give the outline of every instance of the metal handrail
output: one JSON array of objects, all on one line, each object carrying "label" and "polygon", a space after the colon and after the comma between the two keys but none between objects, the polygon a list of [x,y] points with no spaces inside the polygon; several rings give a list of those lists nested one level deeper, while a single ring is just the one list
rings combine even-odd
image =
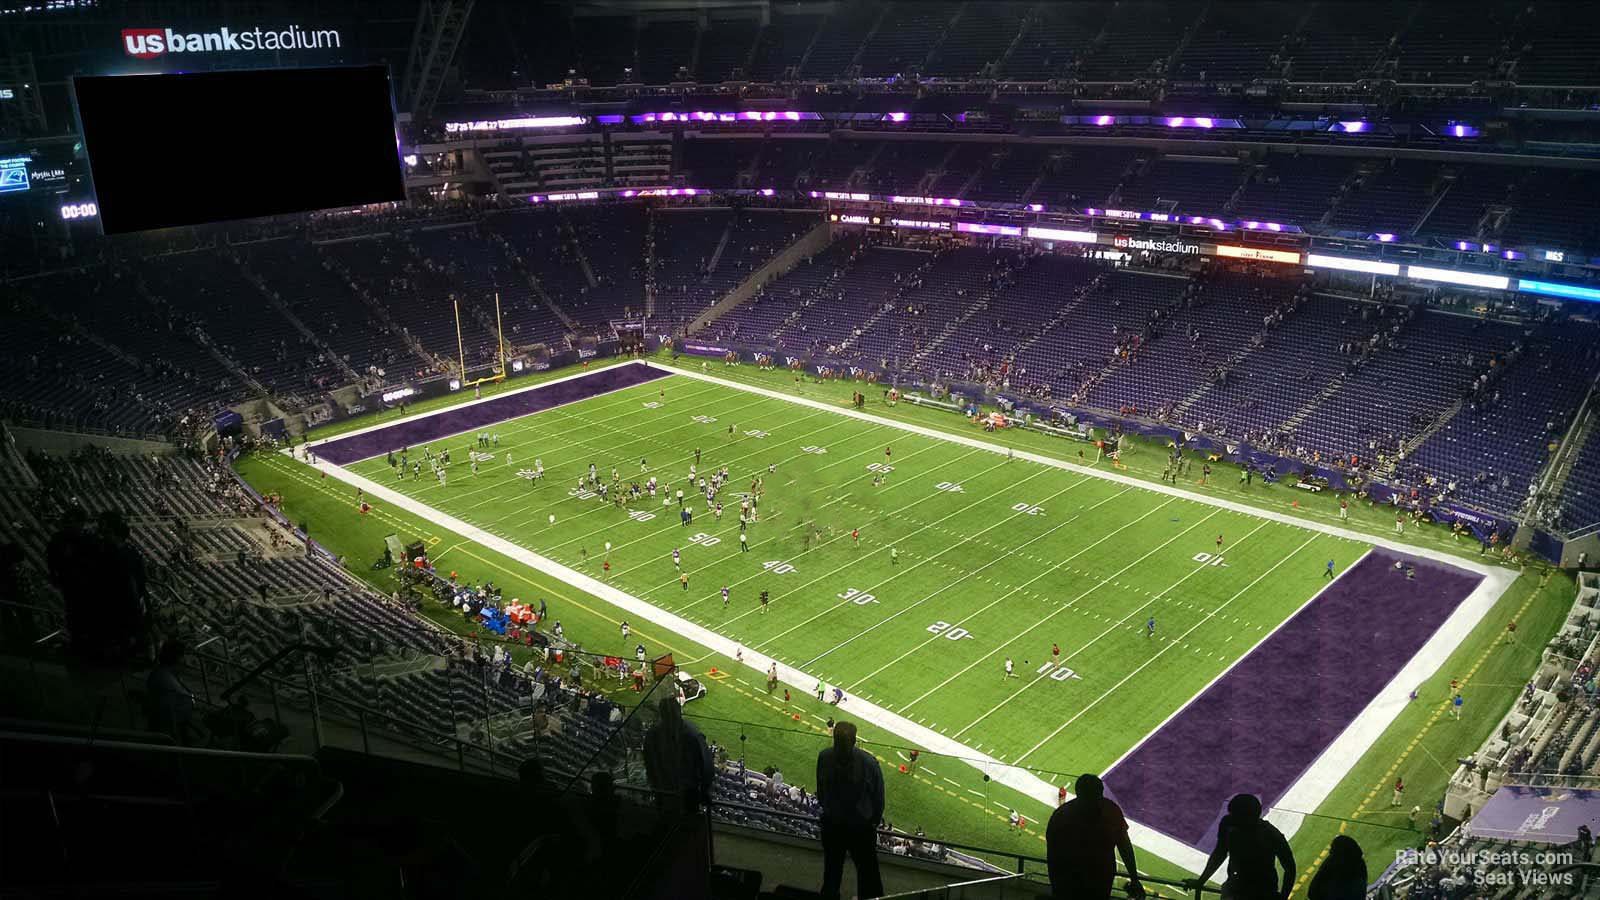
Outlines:
[{"label": "metal handrail", "polygon": [[948,891],[952,889],[994,884],[1001,882],[1012,881],[1025,877],[1023,872],[998,875],[984,878],[952,883],[932,888],[919,889],[891,894],[880,895],[873,900],[898,900],[898,898],[925,897],[935,891]]}]

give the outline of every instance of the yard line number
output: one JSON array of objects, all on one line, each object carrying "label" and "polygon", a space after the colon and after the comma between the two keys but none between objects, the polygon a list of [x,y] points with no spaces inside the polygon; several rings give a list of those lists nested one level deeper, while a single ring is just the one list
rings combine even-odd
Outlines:
[{"label": "yard line number", "polygon": [[1081,681],[1081,676],[1070,668],[1047,661],[1036,670],[1037,675],[1047,675],[1052,680],[1059,682],[1076,679]]},{"label": "yard line number", "polygon": [[840,599],[849,601],[856,605],[865,605],[874,604],[878,602],[874,594],[862,592],[858,589],[851,587],[845,591],[836,595]]},{"label": "yard line number", "polygon": [[943,621],[937,621],[925,629],[930,633],[952,640],[958,640],[972,638],[971,633],[965,629]]}]

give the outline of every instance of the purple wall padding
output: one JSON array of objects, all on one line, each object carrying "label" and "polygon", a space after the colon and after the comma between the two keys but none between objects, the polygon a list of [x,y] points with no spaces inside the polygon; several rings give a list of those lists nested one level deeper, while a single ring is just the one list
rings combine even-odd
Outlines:
[{"label": "purple wall padding", "polygon": [[[1229,797],[1240,792],[1255,793],[1269,809],[1417,652],[1483,579],[1479,575],[1436,562],[1375,549],[1104,776],[1108,790],[1130,818],[1196,847],[1209,848]],[[1414,582],[1393,568],[1397,558],[1417,566]]]}]

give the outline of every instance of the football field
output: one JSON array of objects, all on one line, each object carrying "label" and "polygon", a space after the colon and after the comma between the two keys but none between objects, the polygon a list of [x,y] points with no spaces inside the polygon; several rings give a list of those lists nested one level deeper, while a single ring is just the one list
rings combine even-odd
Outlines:
[{"label": "football field", "polygon": [[[689,373],[668,375],[656,368],[648,381],[594,391],[512,419],[480,415],[482,423],[453,434],[454,425],[409,420],[320,444],[325,469],[386,490],[365,495],[381,508],[386,493],[529,551],[732,642],[750,665],[768,658],[784,664],[783,680],[808,693],[819,682],[844,692],[841,716],[870,706],[1051,784],[1069,783],[1077,772],[1110,770],[1323,592],[1368,558],[1373,543],[1331,529],[1306,527],[1193,496],[1106,478],[1092,446],[1061,442],[1062,463],[908,430],[829,401],[801,404]],[[1375,684],[1384,685],[1470,592],[1476,580],[1450,585],[1427,627]],[[697,484],[724,466],[729,472],[718,515]],[[405,455],[422,470],[398,475],[386,453],[421,435]],[[614,493],[655,477],[658,491],[617,505]],[[452,459],[442,484],[423,457],[446,450]],[[1200,838],[1190,823],[1162,830],[1192,847]],[[614,646],[585,648],[631,657],[634,648],[618,634]],[[754,520],[741,530],[741,501],[752,498]],[[973,431],[980,441],[1003,448],[1006,435]],[[1316,747],[1292,769],[1298,775],[1323,748]],[[591,467],[610,495],[603,499],[589,478]]]}]

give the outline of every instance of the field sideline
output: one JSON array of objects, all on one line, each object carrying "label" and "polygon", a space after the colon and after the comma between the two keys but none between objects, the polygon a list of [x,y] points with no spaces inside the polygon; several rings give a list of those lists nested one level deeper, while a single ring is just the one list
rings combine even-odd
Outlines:
[{"label": "field sideline", "polygon": [[[1165,510],[1170,511],[1169,507],[1175,504],[1185,505],[1198,503],[1203,506],[1211,506],[1212,510],[1204,511],[1205,518],[1198,520],[1193,524],[1177,530],[1168,539],[1169,543],[1178,539],[1189,533],[1191,529],[1199,529],[1195,533],[1205,532],[1209,534],[1211,523],[1224,514],[1242,513],[1256,520],[1254,524],[1248,527],[1241,536],[1232,539],[1248,546],[1248,542],[1259,532],[1266,527],[1269,521],[1274,521],[1276,517],[1259,515],[1257,511],[1247,508],[1235,509],[1230,507],[1235,506],[1226,502],[1212,500],[1208,498],[1198,501],[1186,492],[1173,489],[1169,489],[1165,492],[1159,491],[1151,492],[1147,491],[1142,493],[1167,493],[1166,498],[1154,498],[1157,502],[1142,509],[1139,515],[1134,517],[1135,521],[1127,523],[1119,527],[1125,527],[1136,524],[1139,519],[1146,517],[1154,517],[1157,512]],[[997,665],[997,660],[994,659],[998,651],[991,651],[987,653],[973,655],[969,661],[964,661],[963,665],[953,674],[943,674],[942,678],[918,683],[932,686],[931,690],[925,689],[917,691],[915,695],[902,692],[898,695],[893,695],[885,697],[871,691],[867,692],[863,697],[871,697],[880,703],[896,708],[897,712],[910,713],[914,712],[913,708],[925,702],[928,697],[938,692],[948,683],[961,679],[965,676],[964,683],[972,682],[966,686],[968,691],[972,690],[974,676],[967,674],[986,661],[994,661]],[[1112,473],[1086,472],[1078,467],[1041,457],[1034,459],[1032,454],[1018,453],[1018,463],[1025,462],[1041,463],[1058,471],[1056,477],[1060,476],[1059,469],[1066,468],[1077,470],[1078,479],[1064,483],[1059,487],[1053,489],[1050,495],[1044,495],[1052,498],[1062,496],[1071,491],[1082,490],[1084,484],[1089,481],[1082,476],[1086,474],[1100,476],[1096,481],[1095,487],[1100,487],[1106,481],[1117,482],[1118,478]],[[1008,696],[1001,696],[991,704],[979,707],[980,711],[974,719],[966,722],[959,726],[951,726],[943,729],[948,731],[952,728],[956,729],[955,736],[959,737],[964,732],[997,715],[1003,716],[1007,714],[1006,709],[1011,706],[1011,701],[1017,697],[1024,695],[1027,689],[1044,682],[1044,680],[1035,673],[1029,672],[1024,675],[1033,675],[1033,679],[1027,682],[1023,688]],[[1258,582],[1276,567],[1280,566],[1311,542],[1320,540],[1324,537],[1336,537],[1343,541],[1366,540],[1360,536],[1351,537],[1337,534],[1326,534],[1332,529],[1304,529],[1303,523],[1291,520],[1291,524],[1302,527],[1302,535],[1309,531],[1310,537],[1304,539],[1294,551],[1286,554],[1276,553],[1271,555],[1274,562],[1268,563],[1265,559],[1261,562],[1268,567],[1255,577],[1252,583]],[[474,531],[483,532],[485,537],[505,540],[506,528],[510,528],[514,532],[531,524],[528,520],[531,516],[522,516],[518,521],[507,523],[490,523],[483,527],[464,521],[460,522],[458,528],[454,523],[447,525],[452,529],[471,536]],[[1032,761],[1032,755],[1047,743],[1052,735],[1048,735],[1032,743],[1028,746],[1019,746],[1015,748],[1005,748],[994,746],[984,746],[984,741],[973,739],[974,748],[981,748],[986,751],[992,751],[996,754],[993,758],[994,762],[998,763],[1002,761],[1001,756],[1009,756],[1011,762],[1024,761]],[[994,445],[988,445],[983,442],[971,439],[963,440],[936,433],[932,435],[922,435],[926,437],[934,437],[938,440],[945,443],[968,444],[970,451],[977,452],[988,451],[983,454],[999,462],[981,463],[970,463],[974,465],[988,465],[991,469],[1013,464],[1004,458],[1002,449]],[[1049,535],[1069,524],[1070,519],[1059,523],[1054,523],[1043,529],[1034,528],[1029,539],[1021,545],[1010,544],[996,548],[996,553],[1010,554],[1015,552],[1019,552],[1025,555],[1027,545],[1037,541],[1047,539]],[[852,417],[870,422],[881,427],[885,425],[904,431],[919,432],[915,426],[909,426],[899,423],[883,422],[872,417],[835,409],[828,405],[817,401],[811,401],[814,411],[818,413],[826,412],[836,414],[829,418],[838,419],[838,413],[844,412],[846,418]],[[1036,516],[1029,516],[1024,512],[1013,516],[1005,517],[993,523],[989,528],[1005,527],[998,530],[1012,531],[1034,525],[1031,519],[1040,518]],[[1183,582],[1199,574],[1204,574],[1208,566],[1191,566],[1189,571],[1175,581],[1161,586],[1161,590],[1155,591],[1149,591],[1145,593],[1153,593],[1157,597],[1164,595],[1168,592],[1181,586]],[[451,496],[451,504],[449,508],[453,510],[459,508],[469,511],[485,505],[492,505],[492,499]],[[1111,590],[1112,586],[1121,587],[1119,576],[1125,571],[1136,567],[1139,561],[1138,556],[1134,560],[1111,572],[1109,576],[1103,578],[1101,583],[1096,586]],[[790,676],[787,680],[804,690],[809,688],[814,681],[810,672],[797,669],[785,669],[784,674]],[[1029,466],[1030,472],[1026,475],[1011,477],[1002,480],[996,490],[1003,492],[1007,486],[1014,483],[1039,478],[1047,469],[1037,466]],[[687,403],[692,404],[696,395],[691,388],[673,385],[673,397],[669,405],[681,407]],[[997,599],[989,601],[988,606],[992,606],[1007,597],[1014,597],[1029,589],[1028,585],[1041,579],[1044,575],[1038,575],[1020,585],[1012,585],[1006,588]],[[901,609],[900,611],[870,626],[864,631],[859,630],[845,638],[843,642],[847,644],[856,640],[863,634],[868,633],[880,627],[892,628],[898,627],[888,623],[907,610]],[[1031,786],[1030,794],[1053,804],[1054,793],[1053,786],[1036,780]],[[624,431],[623,437],[636,441],[667,440],[666,436],[659,432],[648,435],[640,434],[638,428],[629,428]],[[917,732],[910,726],[910,719],[906,717],[902,723],[892,718],[882,720],[889,723],[890,730],[910,737]],[[817,653],[808,655],[804,661],[789,656],[797,662],[813,663],[824,657],[828,656],[840,648],[838,643],[820,647]],[[847,682],[853,688],[864,683],[880,669],[895,665],[900,659],[890,659],[889,661],[871,671],[854,673],[862,676]],[[621,454],[620,448],[614,446],[615,440],[606,440],[598,443],[605,445],[591,444],[586,448],[590,453],[611,450],[613,456]],[[515,423],[507,423],[502,436],[508,448],[514,443],[524,446],[526,445],[517,440],[518,436],[513,429],[521,426]],[[937,634],[919,639],[921,644],[910,650],[905,651],[899,656],[906,657],[916,655],[921,648],[934,644],[940,640]],[[585,511],[569,514],[563,516],[564,523],[572,514],[580,517],[591,516],[600,511],[608,515],[610,511],[597,503],[591,503],[589,509]],[[721,380],[702,376],[697,372],[679,373],[686,374],[692,379],[698,379],[704,384],[712,384],[722,387],[729,386]],[[451,480],[451,487],[443,489],[442,493],[447,492],[453,496],[455,492],[450,489],[459,484],[462,479],[466,478],[463,467],[457,465],[453,470],[457,477]],[[568,538],[550,548],[551,555],[558,557],[563,554],[559,552],[562,545],[569,545],[575,542],[581,542],[585,539],[581,536]],[[805,624],[803,619],[788,626],[779,632],[771,634],[766,643],[770,643],[777,638],[782,637],[784,633],[791,632]],[[1126,620],[1131,616],[1123,616],[1119,618],[1107,617],[1107,623],[1110,627],[1102,629],[1102,633],[1110,631],[1114,628],[1128,624]],[[918,742],[939,750],[943,745],[931,735],[920,735]],[[1122,497],[1128,489],[1134,486],[1143,487],[1147,486],[1132,479],[1127,480],[1132,483],[1123,485],[1121,492],[1113,491],[1107,496],[1113,498]],[[754,667],[765,669],[765,662],[757,661],[763,658],[757,651],[746,655],[747,661],[751,661]],[[651,599],[657,599],[649,596],[653,590],[658,591],[674,582],[667,581],[659,584],[653,589],[648,588],[634,592]],[[964,544],[974,539],[981,540],[985,539],[982,534],[965,533],[955,536]],[[724,641],[730,640],[720,635],[709,632],[705,635],[700,634],[697,629],[693,635],[699,643],[714,636]],[[604,425],[592,419],[584,419],[576,423],[589,430]],[[1169,859],[1179,855],[1169,847],[1151,847]],[[930,558],[919,560],[912,560],[908,551],[907,568],[914,565],[923,565],[937,561]],[[819,429],[836,428],[836,422],[829,422],[825,420],[815,430],[805,432],[806,436],[813,434]],[[911,500],[906,506],[914,506],[924,503],[930,497],[937,497],[937,493],[931,493],[925,497]],[[1214,610],[1210,615],[1201,616],[1202,621],[1187,629],[1193,631],[1201,627],[1206,619],[1214,615],[1227,615]],[[957,466],[961,465],[960,460],[968,459],[971,454],[966,452],[944,465]],[[805,618],[810,619],[830,615],[830,610],[825,608],[820,612],[810,612]],[[648,606],[642,605],[638,607],[640,618],[645,618],[649,613],[657,611]],[[1011,773],[1017,771],[1004,767],[997,767],[994,774],[1012,777]],[[803,415],[796,419],[802,426],[816,419],[813,415]],[[992,566],[1007,558],[1005,555],[996,555],[983,566]],[[977,484],[981,482],[983,470],[979,469],[979,475],[962,483],[964,489],[967,483]],[[1116,537],[1117,532],[1113,531],[1097,539],[1096,542],[1107,541]],[[619,592],[610,584],[602,584],[596,581],[594,587],[607,589],[611,592]],[[927,522],[919,526],[916,531],[920,532],[930,526],[938,528],[938,522]],[[698,624],[684,620],[683,627],[673,627],[674,631],[684,632],[685,628]],[[1050,563],[1051,566],[1059,566],[1069,562],[1071,556],[1064,559],[1057,559]],[[889,476],[894,488],[900,487],[904,480],[893,476]],[[808,405],[804,400],[779,396],[777,399],[783,399],[803,405]],[[615,582],[627,574],[627,570],[624,569],[608,580]],[[858,714],[862,713],[861,707],[852,700],[851,705],[851,712]],[[982,571],[980,566],[980,571],[965,574],[980,579],[987,577]],[[1242,521],[1235,521],[1230,518],[1228,522],[1231,531],[1233,526],[1244,527]],[[794,454],[788,454],[781,463],[786,466],[793,462]],[[1058,733],[1072,723],[1069,721],[1054,728],[1053,732]],[[974,620],[970,617],[951,623],[952,627],[961,627],[960,623]],[[1196,655],[1200,655],[1199,644],[1191,644],[1189,649]],[[1142,842],[1147,844],[1161,844],[1160,838],[1151,838]],[[543,561],[535,560],[529,563],[543,565],[556,562],[552,560]],[[1077,597],[1081,598],[1096,589],[1092,586],[1090,591],[1079,591]],[[1044,609],[1043,614],[1046,618],[1057,614],[1059,610],[1052,612]],[[1224,653],[1211,654],[1224,661],[1229,657]],[[1084,712],[1088,712],[1099,705],[1099,700],[1092,703]],[[753,389],[740,385],[733,385],[739,389],[748,393]],[[837,466],[843,464],[846,460],[830,461],[829,465]],[[910,540],[914,537],[897,535],[895,540]],[[1248,592],[1251,585],[1247,583],[1244,588],[1237,592],[1241,594]],[[1145,555],[1162,550],[1162,545],[1158,544],[1155,550],[1147,551]],[[634,567],[649,567],[649,562],[636,563]],[[738,415],[741,411],[737,406],[729,412],[733,415]],[[740,616],[749,617],[755,610],[746,610]],[[1093,761],[1099,763],[1099,767],[1103,767],[1110,759]],[[1005,731],[1009,732],[1014,727],[1008,719]],[[737,645],[720,650],[737,652]],[[545,538],[534,539],[541,544],[541,549],[544,549]],[[958,747],[945,747],[951,752],[960,752]],[[1504,578],[1495,580],[1503,590]],[[919,605],[926,600],[920,600],[912,602],[911,607]],[[1125,498],[1119,501],[1119,505],[1133,502]],[[1177,649],[1179,644],[1171,644],[1165,649]],[[863,588],[857,588],[858,593],[871,593]],[[1119,685],[1126,682],[1130,675],[1120,679]],[[911,452],[927,452],[926,448],[919,448]],[[589,578],[578,571],[573,574],[583,578]],[[931,720],[925,719],[916,725],[926,727],[924,723]],[[580,502],[568,498],[562,502],[577,503]],[[1036,716],[1039,711],[1033,710],[1027,716]],[[484,488],[477,488],[480,492],[493,493]],[[1320,559],[1320,550],[1311,555]],[[762,528],[771,528],[770,523],[763,523]],[[724,626],[732,623],[721,623],[723,630],[731,630]],[[984,667],[983,672],[988,673],[995,671]],[[1332,781],[1337,781],[1337,775],[1343,772],[1332,775]],[[860,451],[855,455],[859,456],[870,451]],[[698,629],[706,629],[706,624],[700,624]],[[706,422],[694,423],[700,425],[707,425],[712,424]],[[1077,654],[1070,654],[1069,659],[1077,658]],[[829,678],[829,684],[836,683],[834,678]],[[555,478],[554,466],[552,466],[552,478]],[[1471,622],[1466,620],[1465,625],[1470,628]],[[760,427],[746,430],[761,431]],[[617,551],[624,551],[624,547],[618,546]],[[377,466],[380,471],[384,468],[381,463]],[[897,516],[902,517],[906,514],[900,511]],[[1256,629],[1263,629],[1262,625],[1256,624]],[[617,429],[617,425],[613,424],[608,428]],[[1089,573],[1085,569],[1081,574],[1085,576]],[[606,529],[595,529],[597,534]],[[557,411],[555,415],[568,415]],[[549,447],[549,444],[540,444],[541,447]],[[874,434],[874,445],[875,447],[877,434]],[[1170,569],[1170,563],[1162,567]],[[688,400],[682,399],[687,392]],[[1033,629],[1024,628],[1023,633]],[[844,497],[837,497],[836,500],[844,500]],[[1162,720],[1158,719],[1153,724],[1158,724]],[[1370,731],[1370,728],[1363,728],[1362,731]],[[593,402],[599,402],[605,398],[600,398]],[[422,491],[426,492],[429,488],[423,487]],[[416,502],[411,498],[404,498],[409,501]],[[636,538],[632,540],[645,540],[645,538]],[[1175,613],[1164,613],[1165,617]],[[758,642],[755,646],[759,648],[762,644]],[[1105,475],[1113,475],[1108,480]],[[840,603],[834,606],[842,606],[846,604]],[[1323,534],[1319,536],[1318,532],[1322,530]],[[511,549],[520,549],[513,545]],[[955,583],[951,583],[946,586],[954,586]],[[991,676],[984,675],[984,680]],[[635,596],[630,598],[630,600],[636,600]],[[638,401],[642,404],[649,401]],[[599,589],[595,593],[603,593]],[[774,604],[774,612],[778,606]],[[497,527],[504,524],[505,528]],[[499,535],[492,533],[500,531]],[[1482,592],[1486,597],[1488,592]],[[631,609],[629,614],[635,614]],[[979,610],[974,615],[983,612]],[[702,623],[708,621],[702,618]],[[1219,672],[1215,677],[1221,677]],[[903,454],[902,459],[908,458]],[[1201,528],[1202,523],[1207,527]],[[1047,569],[1045,575],[1051,571]],[[1322,781],[1329,781],[1323,777]],[[354,468],[360,469],[361,465]],[[351,473],[345,473],[347,477]],[[612,599],[609,595],[606,599]],[[1492,596],[1488,599],[1492,602]],[[889,710],[883,710],[886,714]],[[585,442],[579,441],[580,445]],[[827,677],[826,672],[823,677]],[[905,633],[903,629],[901,633]],[[1193,862],[1192,858],[1189,862]]]}]

